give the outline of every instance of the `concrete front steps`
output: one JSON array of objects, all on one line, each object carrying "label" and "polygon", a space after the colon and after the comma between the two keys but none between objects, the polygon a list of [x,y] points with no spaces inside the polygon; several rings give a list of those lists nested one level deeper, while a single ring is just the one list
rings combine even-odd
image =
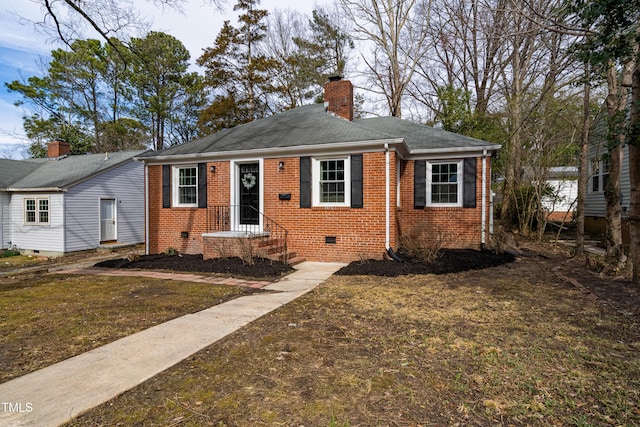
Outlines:
[{"label": "concrete front steps", "polygon": [[265,233],[258,234],[234,232],[217,232],[203,234],[203,255],[204,259],[209,259],[230,256],[246,256],[250,253],[254,256],[266,258],[276,261],[286,262],[291,265],[296,265],[306,261],[305,257],[299,256],[296,252],[288,251],[285,241],[272,237]]},{"label": "concrete front steps", "polygon": [[256,248],[259,254],[266,254],[266,257],[275,261],[286,261],[288,264],[293,266],[306,261],[306,257],[298,256],[297,252],[286,251],[286,256],[282,251],[283,243],[275,239],[262,239],[259,243]]}]

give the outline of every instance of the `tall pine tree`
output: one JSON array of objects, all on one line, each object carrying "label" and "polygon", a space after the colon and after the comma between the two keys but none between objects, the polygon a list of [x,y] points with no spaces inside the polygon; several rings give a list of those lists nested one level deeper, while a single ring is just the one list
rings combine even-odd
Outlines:
[{"label": "tall pine tree", "polygon": [[265,22],[268,11],[255,8],[259,0],[240,0],[233,8],[245,12],[238,17],[239,28],[235,28],[227,20],[216,38],[214,46],[206,49],[196,63],[205,68],[205,83],[212,91],[214,96],[213,101],[200,115],[200,122],[203,130],[209,132],[231,127],[269,115],[270,109],[267,96],[274,91],[271,82],[271,78],[277,65],[276,61],[260,52],[258,46],[265,37],[267,28]]}]

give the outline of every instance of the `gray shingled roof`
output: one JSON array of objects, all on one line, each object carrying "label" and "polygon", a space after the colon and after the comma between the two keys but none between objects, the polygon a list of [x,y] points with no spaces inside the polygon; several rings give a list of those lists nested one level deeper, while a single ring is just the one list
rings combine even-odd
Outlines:
[{"label": "gray shingled roof", "polygon": [[[80,155],[64,157],[35,162],[26,160],[21,162],[37,165],[34,169],[27,174],[16,179],[6,185],[2,185],[2,188],[8,188],[12,190],[67,188],[90,177],[106,171],[127,161],[138,155],[145,151],[127,151],[120,152]],[[4,170],[0,173],[1,181],[5,181],[5,174]]]},{"label": "gray shingled roof", "polygon": [[314,104],[294,109],[212,134],[185,144],[174,146],[158,152],[151,152],[138,157],[147,157],[217,152],[251,150],[270,148],[277,148],[375,140],[386,138],[378,132],[359,127],[344,119],[326,113],[322,104]]},{"label": "gray shingled roof", "polygon": [[493,146],[494,144],[481,140],[416,123],[394,117],[376,117],[357,120],[354,123],[366,129],[377,131],[398,138],[403,138],[409,147],[410,151],[435,150],[468,147],[486,147]]},{"label": "gray shingled roof", "polygon": [[149,152],[137,157],[146,158],[170,156],[191,155],[205,153],[268,149],[342,143],[378,141],[397,139],[404,139],[410,151],[467,147],[498,147],[490,143],[392,117],[381,117],[356,120],[352,122],[325,112],[324,105],[314,104],[300,107],[278,114],[215,133],[187,143],[155,152]]},{"label": "gray shingled roof", "polygon": [[6,188],[11,184],[23,178],[32,172],[40,166],[39,162],[20,160],[0,159],[0,188]]}]

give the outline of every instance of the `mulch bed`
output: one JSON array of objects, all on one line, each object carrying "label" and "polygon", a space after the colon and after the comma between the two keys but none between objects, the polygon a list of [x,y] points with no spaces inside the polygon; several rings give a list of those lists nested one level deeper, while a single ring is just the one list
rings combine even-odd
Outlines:
[{"label": "mulch bed", "polygon": [[420,274],[447,274],[472,270],[477,270],[513,262],[516,257],[511,253],[506,252],[502,253],[486,250],[482,251],[467,249],[443,249],[439,257],[433,262],[429,263],[407,260],[403,262],[388,260],[369,260],[352,263],[336,272],[337,275],[373,275],[389,277],[395,277],[403,275]]},{"label": "mulch bed", "polygon": [[253,264],[246,264],[239,258],[214,259],[204,260],[202,255],[189,255],[185,254],[175,255],[158,254],[156,255],[144,255],[132,260],[125,258],[108,260],[95,264],[95,267],[125,269],[158,269],[185,272],[194,272],[226,274],[238,277],[267,278],[278,277],[293,270],[291,266],[281,262],[256,257]]},{"label": "mulch bed", "polygon": [[[392,277],[413,274],[446,274],[471,270],[477,270],[509,263],[515,261],[515,256],[510,253],[496,253],[488,250],[482,251],[466,249],[445,249],[437,259],[431,263],[406,261],[377,260],[355,261],[339,270],[336,274],[341,275],[370,275]],[[239,258],[214,259],[204,260],[201,255],[173,255],[160,254],[141,256],[134,260],[123,258],[104,261],[96,264],[95,267],[126,269],[157,269],[187,272],[200,272],[226,274],[241,277],[254,277],[259,278],[278,277],[293,270],[290,265],[266,259],[256,258],[253,264],[246,264]]]}]

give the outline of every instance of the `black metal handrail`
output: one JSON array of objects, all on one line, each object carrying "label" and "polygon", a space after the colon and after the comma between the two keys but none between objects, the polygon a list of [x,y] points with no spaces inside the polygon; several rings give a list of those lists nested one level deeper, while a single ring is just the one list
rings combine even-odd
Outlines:
[{"label": "black metal handrail", "polygon": [[[246,205],[219,205],[215,206],[210,206],[207,210],[207,232],[237,232],[239,238],[244,236],[254,239],[260,239],[264,241],[268,241],[270,246],[280,254],[283,261],[287,262],[288,251],[287,244],[288,230],[252,206]],[[258,224],[262,224],[262,230],[256,231],[256,224],[240,224],[238,220],[235,226],[232,220],[232,215],[238,215],[242,209],[246,214],[246,209],[257,214]]]}]

